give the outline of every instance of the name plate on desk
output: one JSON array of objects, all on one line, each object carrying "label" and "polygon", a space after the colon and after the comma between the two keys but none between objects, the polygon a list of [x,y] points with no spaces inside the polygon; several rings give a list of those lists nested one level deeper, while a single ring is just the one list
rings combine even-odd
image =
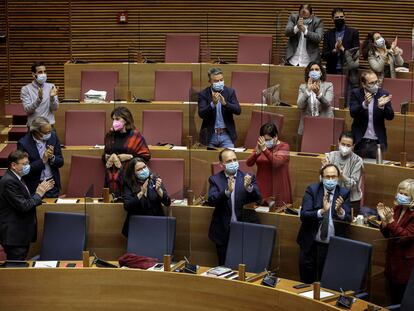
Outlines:
[{"label": "name plate on desk", "polygon": [[56,199],[55,203],[58,204],[75,204],[79,202],[79,199],[67,198],[60,198]]}]

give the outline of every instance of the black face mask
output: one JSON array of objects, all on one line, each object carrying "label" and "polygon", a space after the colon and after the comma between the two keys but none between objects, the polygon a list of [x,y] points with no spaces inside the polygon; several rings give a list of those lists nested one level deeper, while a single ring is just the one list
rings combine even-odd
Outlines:
[{"label": "black face mask", "polygon": [[342,29],[345,24],[345,20],[343,19],[335,19],[334,22],[336,29]]}]

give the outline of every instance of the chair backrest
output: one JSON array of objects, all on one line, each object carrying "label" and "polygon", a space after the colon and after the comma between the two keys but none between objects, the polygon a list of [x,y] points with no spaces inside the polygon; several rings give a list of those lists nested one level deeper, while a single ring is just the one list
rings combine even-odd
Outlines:
[{"label": "chair backrest", "polygon": [[272,61],[272,35],[244,34],[240,34],[238,38],[238,46],[237,63],[242,64],[270,64]]},{"label": "chair backrest", "polygon": [[262,103],[262,96],[263,92],[268,86],[268,72],[242,71],[232,71],[232,77],[231,84],[233,89],[235,89],[237,97],[239,102],[244,103]]},{"label": "chair backrest", "polygon": [[5,253],[3,248],[0,244],[0,261],[5,261],[7,258],[6,253]]},{"label": "chair backrest", "polygon": [[304,116],[304,128],[301,147],[301,152],[324,153],[330,151],[330,146],[337,143],[340,135],[344,129],[344,123],[345,123],[343,118],[334,118],[318,117]]},{"label": "chair backrest", "polygon": [[261,126],[266,123],[274,123],[278,130],[279,136],[280,138],[283,128],[284,116],[280,114],[268,112],[261,111],[257,111],[253,110],[251,115],[250,124],[246,134],[244,145],[245,148],[253,148],[256,146],[259,135],[260,129]]},{"label": "chair backrest", "polygon": [[0,152],[0,167],[6,168],[7,166],[8,168],[8,163],[7,161],[9,154],[13,151],[17,149],[17,143],[15,142],[10,143],[10,142],[6,144],[6,145]]},{"label": "chair backrest", "polygon": [[276,236],[276,228],[272,226],[240,222],[233,222],[230,226],[230,236],[226,255],[225,266],[234,269],[238,269],[239,264],[242,263],[246,265],[246,271],[256,273],[262,272],[270,267]]},{"label": "chair backrest", "polygon": [[65,144],[69,146],[87,146],[104,145],[104,141],[106,130],[106,112],[99,110],[67,110],[65,113]]},{"label": "chair backrest", "polygon": [[82,260],[82,252],[85,248],[86,240],[85,223],[87,216],[83,214],[79,213],[55,212],[46,212],[44,218],[44,223],[43,236],[40,254],[40,260]]},{"label": "chair backrest", "polygon": [[105,91],[107,92],[106,97],[106,101],[113,101],[115,97],[115,88],[117,87],[119,80],[119,75],[118,71],[114,70],[82,70],[81,75],[81,88],[80,99],[84,100],[85,95],[84,94],[90,90]]},{"label": "chair backrest", "polygon": [[184,189],[185,167],[185,163],[184,159],[176,158],[151,158],[151,160],[147,163],[152,172],[161,177],[168,193],[171,198],[178,199],[184,199]]},{"label": "chair backrest", "polygon": [[127,246],[127,252],[139,255],[156,258],[162,262],[164,254],[173,255],[176,231],[176,217],[154,216],[142,216],[132,215],[129,220],[129,228]]},{"label": "chair backrest", "polygon": [[[256,173],[254,172],[254,168],[253,166],[251,167],[247,166],[247,160],[238,160],[239,164],[239,170],[246,173],[252,174]],[[213,162],[212,164],[211,162],[212,175],[214,175],[218,173],[223,169],[220,164],[219,162]]]},{"label": "chair backrest", "polygon": [[410,311],[414,310],[414,266],[413,266],[408,283],[407,284],[403,297],[401,302],[400,311]]},{"label": "chair backrest", "polygon": [[334,100],[333,102],[335,107],[339,108],[339,101],[340,97],[344,97],[347,85],[346,87],[346,76],[342,75],[327,74],[326,77],[326,81],[331,82],[333,85],[334,96]]},{"label": "chair backrest", "polygon": [[[366,286],[365,286],[371,264],[372,245],[362,242],[335,236],[330,238],[328,250],[321,278],[321,285],[326,288],[338,291],[342,288],[344,291],[351,290],[358,292],[365,290]],[[341,267],[339,272],[337,267]]]},{"label": "chair backrest", "polygon": [[392,96],[391,102],[394,112],[401,112],[400,104],[405,101],[409,101],[409,102],[414,100],[414,81],[410,79],[385,78],[384,78],[383,85],[383,89],[389,92]]},{"label": "chair backrest", "polygon": [[165,59],[165,63],[198,63],[200,54],[200,34],[166,34]]},{"label": "chair backrest", "polygon": [[142,113],[142,133],[148,145],[155,145],[158,143],[169,143],[181,146],[182,144],[183,120],[183,112],[180,110],[144,110]]},{"label": "chair backrest", "polygon": [[155,90],[154,101],[190,101],[190,96],[192,88],[192,71],[169,71],[155,70]]},{"label": "chair backrest", "polygon": [[66,195],[68,197],[84,197],[91,185],[95,186],[94,187],[94,197],[101,197],[104,184],[105,174],[105,168],[101,157],[90,156],[72,155],[68,181],[68,185]]}]

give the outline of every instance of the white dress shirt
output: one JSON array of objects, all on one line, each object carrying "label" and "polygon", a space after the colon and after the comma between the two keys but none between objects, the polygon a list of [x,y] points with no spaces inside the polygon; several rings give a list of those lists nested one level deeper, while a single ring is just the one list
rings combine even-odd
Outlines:
[{"label": "white dress shirt", "polygon": [[[305,35],[307,35],[308,31],[306,24],[305,27],[305,31],[300,33],[300,36],[298,45],[294,55],[289,59],[289,63],[294,66],[301,66],[305,67],[309,64],[310,60],[306,47],[306,40]],[[297,24],[294,28],[294,32],[296,35],[299,31]]]}]

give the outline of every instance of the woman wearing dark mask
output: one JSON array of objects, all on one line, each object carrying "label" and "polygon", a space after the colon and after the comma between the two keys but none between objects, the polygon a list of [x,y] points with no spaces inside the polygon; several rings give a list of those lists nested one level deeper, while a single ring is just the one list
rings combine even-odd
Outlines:
[{"label": "woman wearing dark mask", "polygon": [[144,138],[139,131],[135,129],[134,122],[131,112],[126,107],[117,107],[112,111],[111,116],[113,121],[111,130],[106,134],[105,141],[104,158],[106,169],[105,182],[105,186],[109,188],[111,193],[112,193],[117,197],[122,196],[124,172],[130,160],[135,157],[139,157],[146,161],[150,159],[150,152]]},{"label": "woman wearing dark mask", "polygon": [[164,216],[162,205],[167,206],[171,206],[171,200],[163,184],[162,179],[152,174],[143,159],[139,158],[133,158],[129,163],[125,174],[124,191],[124,209],[128,212],[122,231],[123,235],[127,237],[128,235],[128,229],[129,219],[131,215],[141,215]]},{"label": "woman wearing dark mask", "polygon": [[332,108],[333,98],[333,84],[330,82],[326,82],[326,73],[324,68],[318,62],[310,62],[306,68],[304,77],[305,83],[300,85],[297,103],[297,107],[301,112],[301,117],[298,130],[298,150],[300,150],[300,143],[303,132],[303,120],[304,116],[334,117]]},{"label": "woman wearing dark mask", "polygon": [[278,131],[276,125],[272,123],[265,123],[260,129],[260,136],[259,136],[256,148],[247,160],[247,165],[250,166],[257,165],[257,182],[263,198],[269,205],[272,200],[275,200],[276,206],[282,206],[286,203],[292,203],[291,188],[289,172],[289,162],[290,158],[289,151],[289,146],[287,143],[283,142],[278,139]]},{"label": "woman wearing dark mask", "polygon": [[378,203],[377,207],[378,213],[381,219],[381,231],[385,238],[389,238],[387,250],[386,264],[385,273],[389,281],[392,304],[396,304],[400,303],[409,279],[414,261],[414,179],[407,179],[398,184],[397,192],[394,203],[394,208],[387,207],[382,202]]},{"label": "woman wearing dark mask", "polygon": [[396,78],[396,73],[395,68],[403,65],[404,61],[402,57],[402,51],[397,45],[397,36],[394,41],[390,44],[382,37],[380,33],[376,32],[368,33],[367,37],[363,45],[363,56],[366,61],[367,59],[371,69],[377,74],[381,86],[384,78]]}]

